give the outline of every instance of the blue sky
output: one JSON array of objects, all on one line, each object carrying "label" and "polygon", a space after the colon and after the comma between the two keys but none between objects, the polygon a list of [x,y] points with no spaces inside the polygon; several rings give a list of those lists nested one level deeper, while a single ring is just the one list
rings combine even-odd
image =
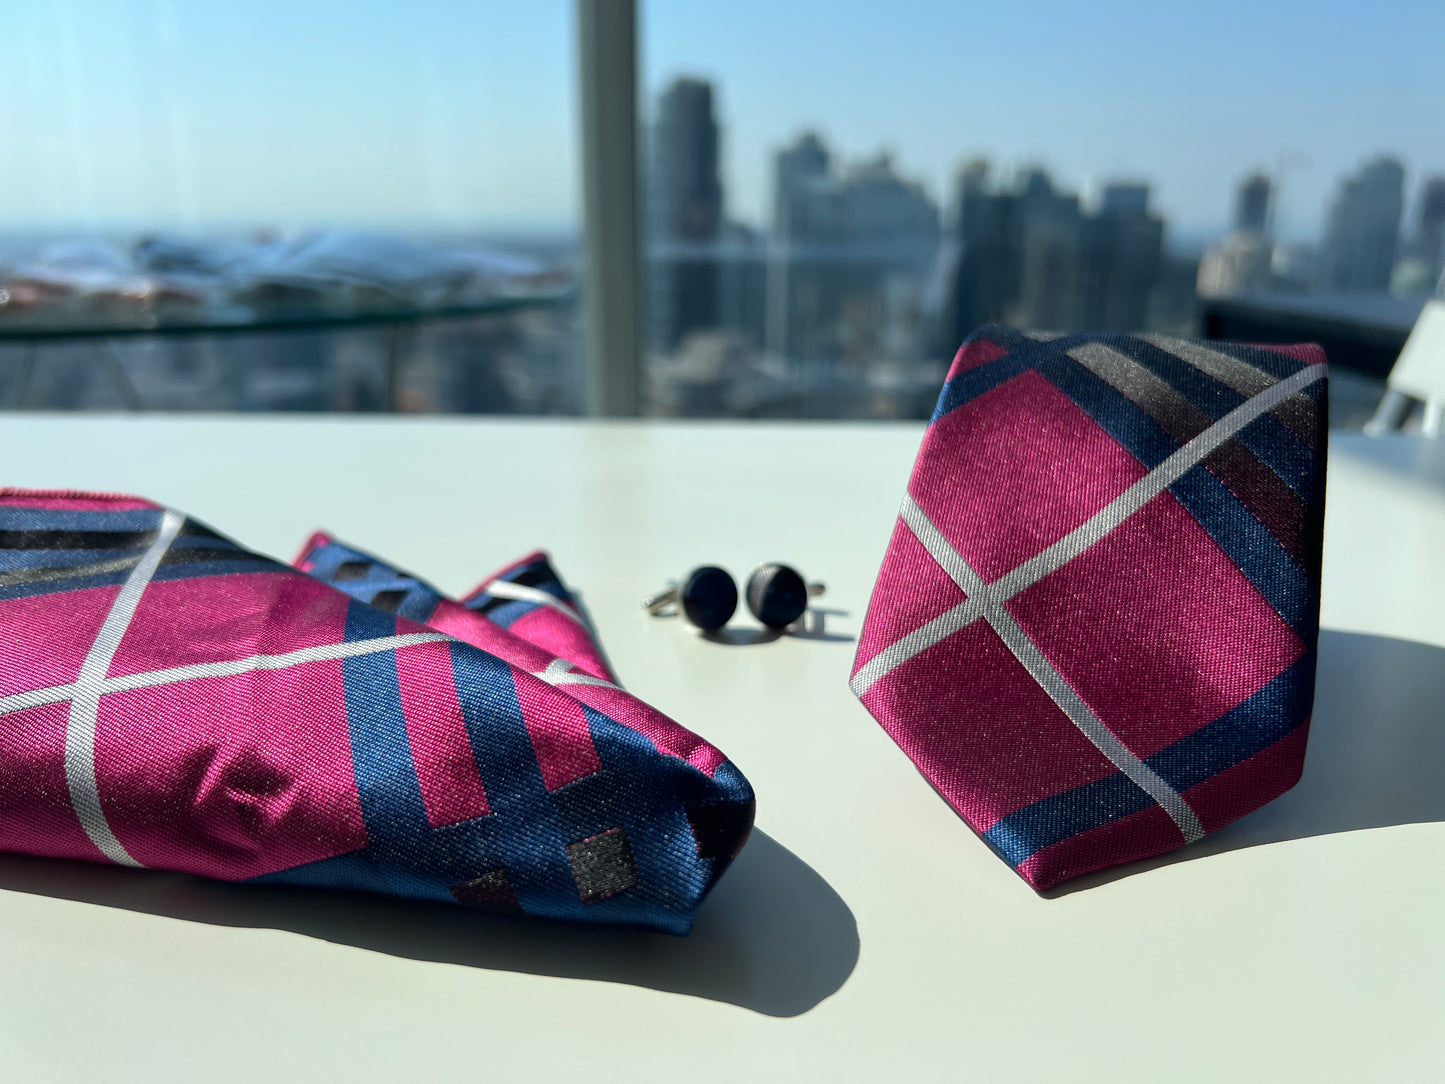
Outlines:
[{"label": "blue sky", "polygon": [[[972,3],[965,0],[641,0],[646,99],[677,73],[714,78],[725,129],[724,180],[733,213],[755,221],[766,206],[770,155],[799,132],[813,126],[847,159],[889,148],[901,169],[942,195],[959,161],[983,153],[1006,167],[1041,161],[1068,185],[1087,191],[1112,176],[1142,176],[1154,182],[1157,205],[1182,234],[1207,231],[1225,222],[1233,184],[1244,171],[1290,158],[1281,211],[1287,232],[1311,234],[1339,176],[1381,150],[1403,156],[1413,185],[1426,172],[1445,172],[1445,3],[1433,2],[1097,2]],[[573,17],[571,0],[476,2],[345,0],[0,0],[0,99],[10,104],[0,120],[0,227],[336,225],[520,228],[575,223],[578,207]]]}]

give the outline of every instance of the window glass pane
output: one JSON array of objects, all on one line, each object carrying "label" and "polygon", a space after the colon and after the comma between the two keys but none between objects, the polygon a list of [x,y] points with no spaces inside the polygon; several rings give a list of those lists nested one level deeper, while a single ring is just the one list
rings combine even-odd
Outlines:
[{"label": "window glass pane", "polygon": [[400,5],[363,0],[251,0],[245,4],[187,3],[180,0],[59,0],[10,6],[0,43],[0,156],[0,403],[38,407],[143,406],[166,409],[381,409],[555,412],[580,408],[580,339],[572,296],[578,217],[572,6],[567,0],[539,0],[523,5],[426,0]]},{"label": "window glass pane", "polygon": [[894,417],[927,415],[951,352],[972,328],[991,321],[1058,330],[1146,330],[1237,339],[1322,341],[1336,364],[1336,421],[1357,426],[1370,414],[1386,373],[1445,261],[1445,67],[1438,63],[1445,6],[1388,2],[1369,11],[1279,1],[1198,6],[1132,2],[1011,5],[739,0],[726,5],[648,4],[644,10],[645,109],[649,123],[648,390],[654,413]]}]

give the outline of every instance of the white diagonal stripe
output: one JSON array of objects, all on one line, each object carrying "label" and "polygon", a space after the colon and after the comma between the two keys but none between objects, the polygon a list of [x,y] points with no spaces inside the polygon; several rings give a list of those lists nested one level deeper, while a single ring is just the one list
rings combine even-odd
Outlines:
[{"label": "white diagonal stripe", "polygon": [[1314,365],[1303,369],[1240,405],[1182,446],[1083,524],[991,585],[1001,602],[1013,597],[1095,544],[1253,421],[1302,389],[1325,376],[1324,366]]},{"label": "white diagonal stripe", "polygon": [[966,601],[910,632],[874,656],[850,681],[850,688],[860,697],[886,673],[982,616],[1049,696],[1096,748],[1168,813],[1189,843],[1205,834],[1196,814],[1183,798],[1115,736],[1036,646],[1004,606],[1005,602],[1097,543],[1255,419],[1325,376],[1325,366],[1308,366],[1249,399],[1181,447],[1094,516],[1054,544],[988,585],[956,550],[909,493],[905,495],[900,516],[924,548],[965,593]]},{"label": "white diagonal stripe", "polygon": [[88,837],[104,855],[120,865],[141,866],[116,838],[101,807],[95,769],[95,730],[102,683],[146,589],[164,555],[184,524],[184,516],[167,508],[156,537],[124,582],[87,654],[74,686],[66,730],[65,767],[69,792],[75,812]]},{"label": "white diagonal stripe", "polygon": [[850,687],[856,696],[862,697],[873,684],[892,670],[970,624],[983,614],[983,606],[980,600],[968,599],[902,637],[875,655],[859,669],[850,681]]},{"label": "white diagonal stripe", "polygon": [[1046,657],[1005,609],[1000,606],[986,613],[990,624],[1015,656],[1056,704],[1093,745],[1133,782],[1147,793],[1175,822],[1187,842],[1195,842],[1205,834],[1197,815],[1177,791],[1130,750],[1103,722]]},{"label": "white diagonal stripe", "polygon": [[984,595],[988,590],[988,586],[982,578],[962,557],[917,503],[910,493],[905,493],[900,516],[929,554],[964,592],[967,597],[974,598]]},{"label": "white diagonal stripe", "polygon": [[[1325,375],[1325,366],[1311,365],[1277,383],[1234,409],[1180,448],[1079,527],[977,593],[980,602],[1004,603],[1093,546],[1254,420]],[[862,696],[871,685],[901,664],[982,615],[982,607],[976,607],[970,615],[961,605],[934,619],[885,648],[859,670],[850,683],[855,695]],[[940,560],[935,552],[940,540],[949,551],[953,548],[907,494],[901,516],[918,535],[914,522],[909,522],[910,505],[926,523],[927,536],[918,534],[920,542],[968,594],[953,559]]]},{"label": "white diagonal stripe", "polygon": [[38,706],[70,700],[75,696],[77,687],[74,683],[32,690],[21,693],[0,697],[0,715],[10,714]]},{"label": "white diagonal stripe", "polygon": [[502,580],[495,580],[483,588],[484,593],[499,597],[531,602],[548,606],[564,614],[581,625],[585,625],[578,613],[557,597],[538,588]]},{"label": "white diagonal stripe", "polygon": [[[424,643],[451,640],[448,635],[437,632],[417,632],[349,642],[313,646],[279,654],[260,654],[241,659],[199,663],[159,670],[106,678],[98,683],[99,695],[178,683],[208,677],[230,676],[258,670],[278,670],[313,662],[358,657]],[[0,716],[43,704],[63,701],[77,695],[78,682],[8,696],[0,699]]]},{"label": "white diagonal stripe", "polygon": [[571,663],[561,658],[557,658],[552,660],[543,671],[532,674],[536,677],[554,686],[571,685],[587,685],[621,689],[614,683],[574,669]]},{"label": "white diagonal stripe", "polygon": [[1135,754],[1100,720],[1094,711],[1046,657],[1007,610],[1004,603],[948,541],[911,497],[905,499],[903,519],[921,542],[964,590],[977,600],[983,615],[1011,652],[1077,728],[1105,757],[1163,808],[1174,821],[1188,843],[1203,837],[1204,831],[1195,812],[1169,784]]}]

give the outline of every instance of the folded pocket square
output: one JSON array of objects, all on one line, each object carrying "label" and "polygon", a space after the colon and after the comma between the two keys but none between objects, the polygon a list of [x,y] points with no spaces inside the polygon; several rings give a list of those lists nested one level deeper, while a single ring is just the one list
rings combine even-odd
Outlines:
[{"label": "folded pocket square", "polygon": [[540,915],[688,932],[699,904],[748,837],[755,803],[748,781],[714,747],[618,687],[577,604],[540,553],[506,568],[462,603],[333,540],[316,535],[294,569],[260,556],[175,511],[130,496],[0,489],[0,850],[190,872],[221,879],[356,888]]}]

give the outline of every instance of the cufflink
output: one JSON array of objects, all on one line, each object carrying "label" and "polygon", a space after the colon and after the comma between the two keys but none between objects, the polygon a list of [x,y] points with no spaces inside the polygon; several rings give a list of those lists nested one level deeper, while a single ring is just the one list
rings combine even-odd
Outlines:
[{"label": "cufflink", "polygon": [[701,566],[691,570],[682,580],[643,600],[643,606],[652,615],[661,616],[668,607],[676,605],[678,611],[688,622],[705,631],[715,631],[723,627],[735,612],[738,600],[737,586],[731,575],[724,569],[714,566]]},{"label": "cufflink", "polygon": [[785,564],[771,562],[760,565],[749,574],[745,590],[747,608],[759,622],[771,629],[783,629],[797,621],[807,609],[809,597],[823,594],[826,588],[822,582],[809,583],[793,568]]}]

